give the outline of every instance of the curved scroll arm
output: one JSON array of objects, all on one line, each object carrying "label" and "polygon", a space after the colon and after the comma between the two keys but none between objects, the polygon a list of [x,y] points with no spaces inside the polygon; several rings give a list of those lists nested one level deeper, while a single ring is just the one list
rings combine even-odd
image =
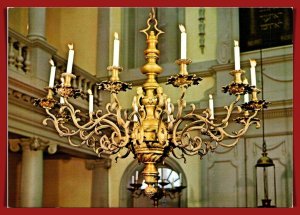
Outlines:
[{"label": "curved scroll arm", "polygon": [[[189,155],[199,154],[201,158],[209,152],[207,151],[213,151],[220,145],[224,147],[234,147],[237,143],[239,141],[240,137],[244,135],[252,124],[256,124],[256,128],[260,126],[259,122],[254,117],[258,114],[258,110],[254,111],[250,116],[244,118],[240,123],[243,127],[236,131],[229,133],[226,130],[229,124],[229,120],[231,116],[234,109],[237,108],[237,113],[241,113],[241,108],[235,104],[240,100],[240,95],[237,95],[235,100],[228,106],[224,106],[227,111],[224,119],[220,123],[216,123],[209,119],[209,111],[203,111],[204,115],[196,114],[194,105],[192,105],[192,109],[189,113],[182,117],[182,112],[185,106],[185,102],[183,99],[185,91],[182,89],[182,95],[178,103],[179,106],[177,116],[173,123],[172,129],[173,130],[169,129],[169,133],[171,130],[171,142],[177,147],[181,150],[182,154],[179,156],[173,152],[173,154],[176,158],[180,157],[184,157],[184,154]],[[225,139],[231,139],[234,141],[225,144],[223,141]]]}]

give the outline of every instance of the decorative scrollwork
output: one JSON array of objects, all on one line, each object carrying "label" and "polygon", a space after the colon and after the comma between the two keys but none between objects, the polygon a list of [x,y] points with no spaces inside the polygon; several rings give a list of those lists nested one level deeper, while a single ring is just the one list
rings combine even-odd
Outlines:
[{"label": "decorative scrollwork", "polygon": [[190,87],[192,85],[198,85],[199,83],[202,79],[201,77],[198,77],[194,74],[190,75],[186,75],[178,74],[174,76],[172,76],[167,80],[167,84],[171,84],[175,87],[180,87],[182,86],[186,88]]},{"label": "decorative scrollwork", "polygon": [[232,83],[226,86],[222,87],[224,93],[228,93],[227,92],[231,95],[244,95],[246,93],[252,93],[254,86],[250,86],[249,84],[240,83],[232,82]]},{"label": "decorative scrollwork", "polygon": [[108,91],[112,93],[117,93],[121,91],[126,91],[128,89],[132,89],[132,85],[129,83],[118,81],[102,81],[101,83],[97,83],[97,86],[98,84],[100,90],[104,90]]}]

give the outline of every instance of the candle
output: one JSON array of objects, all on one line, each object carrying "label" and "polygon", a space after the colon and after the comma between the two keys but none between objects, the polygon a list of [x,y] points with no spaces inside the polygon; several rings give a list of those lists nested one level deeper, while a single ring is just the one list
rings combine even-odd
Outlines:
[{"label": "candle", "polygon": [[66,72],[68,73],[72,73],[72,68],[74,56],[73,44],[68,44],[69,50],[68,59],[67,68]]},{"label": "candle", "polygon": [[50,77],[49,84],[49,88],[53,88],[54,86],[55,77],[55,73],[56,67],[55,68],[54,63],[52,59],[50,59],[49,62],[51,65]]},{"label": "candle", "polygon": [[162,176],[161,168],[158,169],[160,180],[162,179],[161,175]]},{"label": "candle", "polygon": [[251,60],[250,58],[250,62],[251,68],[250,67],[251,80],[251,84],[252,86],[256,86],[256,72],[255,70],[256,62],[255,60]]},{"label": "candle", "polygon": [[186,55],[187,49],[186,51],[187,39],[187,35],[185,31],[185,27],[183,25],[179,25],[179,28],[181,32],[181,59],[186,59]]},{"label": "candle", "polygon": [[60,97],[60,104],[64,104],[64,98],[62,97]]},{"label": "candle", "polygon": [[135,177],[137,182],[138,180],[138,171],[136,171],[136,176]]},{"label": "candle", "polygon": [[167,110],[170,114],[171,110],[171,102],[170,98],[167,98]]},{"label": "candle", "polygon": [[120,42],[118,38],[118,33],[115,32],[114,35],[115,40],[114,38],[113,56],[113,66],[114,66],[118,67],[119,65],[119,50]]},{"label": "candle", "polygon": [[234,43],[234,50],[235,66],[235,70],[240,70],[240,49],[238,45],[238,41],[235,40]]},{"label": "candle", "polygon": [[[247,92],[244,96],[244,103],[248,103],[249,101],[249,95]],[[248,81],[246,77],[243,81],[243,84],[248,85]]]},{"label": "candle", "polygon": [[[244,103],[248,103],[249,101],[249,95],[247,92],[244,96]],[[243,81],[243,84],[248,85],[248,81],[246,77]]]},{"label": "candle", "polygon": [[89,88],[88,90],[89,98],[89,113],[92,113],[93,111],[93,97],[92,92]]},{"label": "candle", "polygon": [[[167,111],[169,115],[171,112],[171,102],[170,98],[167,98]],[[167,121],[170,122],[171,121],[170,117],[168,114]]]},{"label": "candle", "polygon": [[211,114],[210,119],[214,119],[214,111],[213,102],[213,98],[211,94],[209,94],[209,108],[211,112]]},{"label": "candle", "polygon": [[[137,112],[138,110],[137,102],[136,99],[137,101],[136,96],[133,97],[133,102],[132,103],[134,112]],[[136,122],[138,121],[138,119],[135,113],[133,116],[133,121]]]},{"label": "candle", "polygon": [[132,176],[132,184],[134,184],[134,176]]},{"label": "candle", "polygon": [[244,96],[244,103],[248,103],[249,101],[249,94],[247,92]]},{"label": "candle", "polygon": [[64,84],[64,78],[62,77],[60,78],[61,82],[61,85],[63,88]]}]

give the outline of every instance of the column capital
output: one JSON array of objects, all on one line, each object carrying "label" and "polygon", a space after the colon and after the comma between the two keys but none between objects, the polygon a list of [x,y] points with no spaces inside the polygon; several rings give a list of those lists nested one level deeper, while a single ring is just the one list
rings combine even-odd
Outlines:
[{"label": "column capital", "polygon": [[51,143],[48,141],[40,139],[42,138],[37,137],[33,137],[31,138],[25,138],[13,139],[9,139],[9,143],[10,149],[11,151],[16,152],[20,151],[22,148],[22,151],[29,150],[35,151],[40,150],[44,151],[46,148],[49,154],[53,154],[56,153],[57,149],[57,144]]},{"label": "column capital", "polygon": [[111,159],[109,158],[99,158],[101,159],[91,160],[86,160],[86,168],[89,170],[93,170],[98,168],[102,168],[109,169],[111,166]]}]

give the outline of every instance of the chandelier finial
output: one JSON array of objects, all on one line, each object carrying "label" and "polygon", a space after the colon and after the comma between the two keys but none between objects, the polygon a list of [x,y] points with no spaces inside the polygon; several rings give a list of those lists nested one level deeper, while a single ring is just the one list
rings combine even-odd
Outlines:
[{"label": "chandelier finial", "polygon": [[158,36],[163,33],[165,33],[162,30],[158,29],[157,25],[158,23],[158,22],[155,15],[155,10],[156,9],[152,8],[150,14],[149,12],[149,17],[147,21],[147,27],[144,29],[139,31],[145,33],[148,40],[149,36],[148,30],[150,32],[152,32],[153,30],[156,39],[158,39]]}]

